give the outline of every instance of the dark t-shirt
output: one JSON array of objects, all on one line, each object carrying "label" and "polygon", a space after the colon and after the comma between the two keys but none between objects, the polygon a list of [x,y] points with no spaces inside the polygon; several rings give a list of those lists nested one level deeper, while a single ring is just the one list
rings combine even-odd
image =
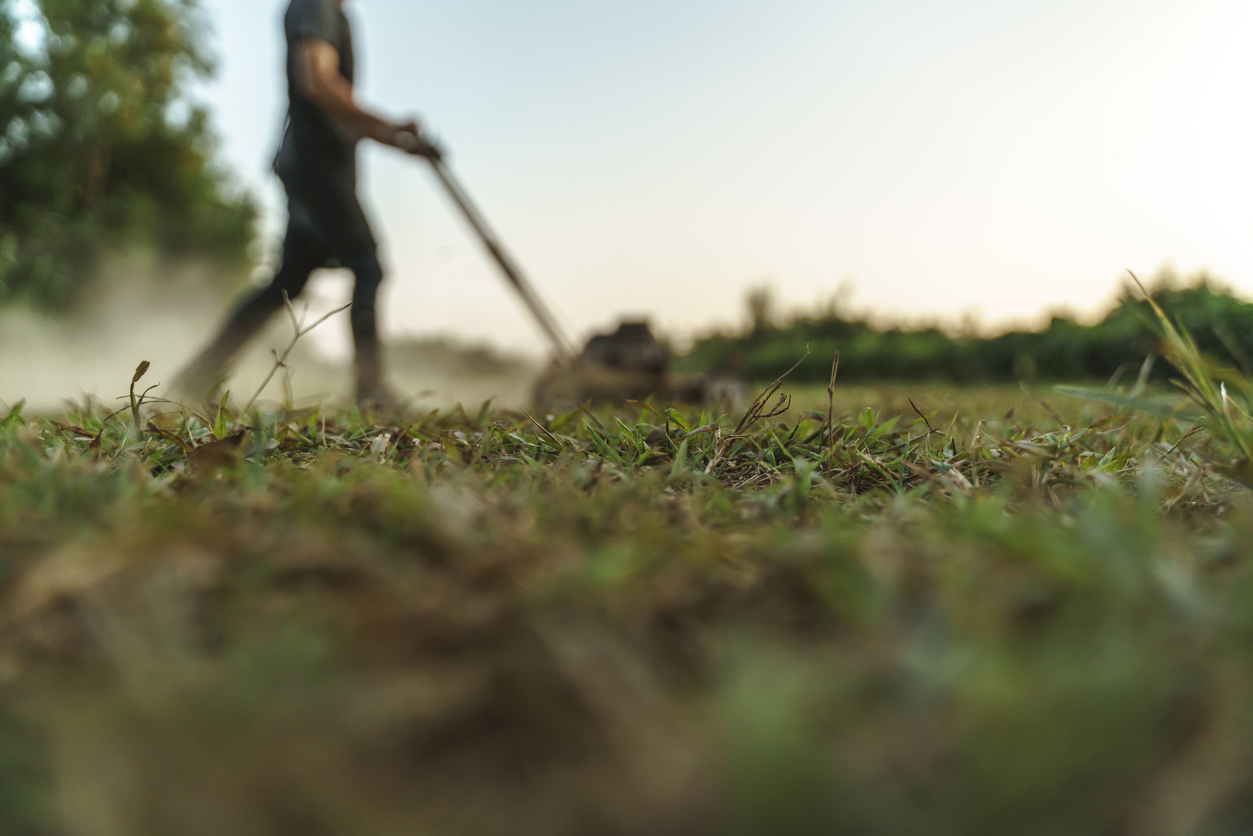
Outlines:
[{"label": "dark t-shirt", "polygon": [[333,174],[355,175],[355,150],[357,139],[328,117],[302,91],[297,60],[298,45],[303,41],[314,39],[326,41],[336,48],[340,57],[340,73],[350,84],[354,82],[355,66],[351,27],[337,0],[292,0],[284,19],[287,54],[286,66],[289,96],[288,120],[276,164],[281,173],[317,168]]}]

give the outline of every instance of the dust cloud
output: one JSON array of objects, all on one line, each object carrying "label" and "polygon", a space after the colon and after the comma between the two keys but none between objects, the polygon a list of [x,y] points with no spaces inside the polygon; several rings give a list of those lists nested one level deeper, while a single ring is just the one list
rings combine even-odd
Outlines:
[{"label": "dust cloud", "polygon": [[[121,405],[138,363],[147,359],[152,365],[140,388],[158,384],[152,395],[166,398],[178,373],[211,336],[232,302],[197,289],[197,283],[182,276],[163,285],[147,280],[109,281],[81,311],[64,319],[25,310],[0,311],[0,408],[6,410],[24,400],[27,413],[54,413],[93,400],[110,410]],[[470,409],[493,397],[497,406],[521,408],[529,402],[532,383],[541,368],[534,360],[499,355],[486,348],[461,345],[445,339],[394,339],[388,339],[388,372],[396,392],[416,409],[452,409],[459,403]],[[352,389],[350,359],[333,346],[346,344],[347,313],[332,318],[301,341],[259,400],[262,405],[283,402],[289,393],[295,406],[344,405]],[[292,328],[287,316],[280,315],[243,355],[227,385],[238,404],[251,399],[275,364],[273,351],[281,352],[291,340]],[[314,297],[309,322],[333,307],[327,300]]]}]

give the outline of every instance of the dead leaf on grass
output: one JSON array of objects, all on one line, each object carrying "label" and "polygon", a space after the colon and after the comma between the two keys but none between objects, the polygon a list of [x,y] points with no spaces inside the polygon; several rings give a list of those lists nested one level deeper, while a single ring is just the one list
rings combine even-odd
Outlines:
[{"label": "dead leaf on grass", "polygon": [[190,469],[200,471],[217,469],[230,466],[238,462],[243,442],[248,434],[247,430],[242,430],[230,436],[198,447],[191,451],[187,458]]}]

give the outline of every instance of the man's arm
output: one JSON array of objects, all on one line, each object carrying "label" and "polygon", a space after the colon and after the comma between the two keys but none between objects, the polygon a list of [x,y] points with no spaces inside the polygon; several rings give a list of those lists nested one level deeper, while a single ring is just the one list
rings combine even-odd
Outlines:
[{"label": "man's arm", "polygon": [[420,129],[417,123],[395,124],[363,109],[356,103],[352,86],[340,73],[340,57],[336,47],[324,40],[310,37],[298,45],[298,62],[302,91],[329,116],[364,136],[386,145],[413,153],[424,145],[420,141]]}]

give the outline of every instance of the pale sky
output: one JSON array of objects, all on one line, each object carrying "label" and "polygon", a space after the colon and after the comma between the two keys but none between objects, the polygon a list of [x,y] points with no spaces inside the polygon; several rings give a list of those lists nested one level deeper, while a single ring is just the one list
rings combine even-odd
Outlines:
[{"label": "pale sky", "polygon": [[[680,335],[740,319],[745,288],[770,282],[785,308],[798,309],[832,296],[843,281],[855,282],[854,308],[902,318],[979,316],[989,325],[1031,321],[1047,309],[1095,310],[1109,298],[1127,267],[1147,276],[1168,262],[1185,273],[1205,267],[1253,295],[1253,2],[1242,0],[1053,0],[1037,3],[978,0],[634,0],[536,0],[527,4],[492,0],[348,0],[362,58],[361,97],[394,115],[420,114],[451,149],[451,163],[532,279],[577,335],[609,325],[621,314],[648,314],[663,331]],[[390,334],[451,334],[539,354],[541,339],[420,163],[373,147],[363,153],[364,189],[389,267],[386,325]],[[281,194],[267,172],[284,111],[280,17],[287,0],[206,0],[222,72],[201,95],[212,105],[230,165],[267,203],[267,228],[275,235],[282,225]],[[324,303],[348,293],[342,278],[317,286]]]}]

